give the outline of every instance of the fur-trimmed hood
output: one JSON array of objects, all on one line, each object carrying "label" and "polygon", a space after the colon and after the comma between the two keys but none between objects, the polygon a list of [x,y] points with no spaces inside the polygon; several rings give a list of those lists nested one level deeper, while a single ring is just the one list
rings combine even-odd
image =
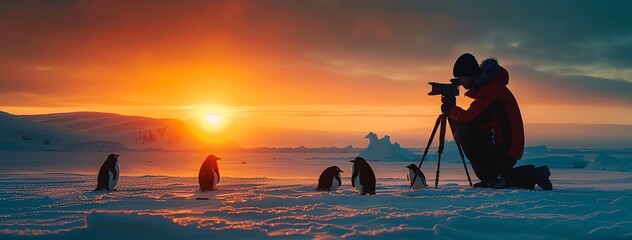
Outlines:
[{"label": "fur-trimmed hood", "polygon": [[499,65],[498,61],[494,58],[488,58],[483,61],[480,66],[480,75],[476,79],[474,83],[475,87],[478,88],[490,82],[495,82],[500,83],[504,85],[508,85],[508,72],[504,68]]}]

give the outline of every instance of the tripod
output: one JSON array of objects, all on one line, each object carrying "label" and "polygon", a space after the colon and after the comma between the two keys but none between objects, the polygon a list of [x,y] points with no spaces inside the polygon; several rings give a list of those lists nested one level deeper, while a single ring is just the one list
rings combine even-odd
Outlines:
[{"label": "tripod", "polygon": [[[439,126],[441,126],[439,138],[438,157],[437,161],[437,165],[435,185],[435,189],[437,189],[438,185],[440,169],[441,158],[444,148],[445,137],[446,127],[446,121],[449,121],[451,131],[454,137],[455,131],[454,132],[453,120],[449,119],[447,114],[443,113],[438,116],[435,124],[419,165],[419,169],[420,169],[431,145],[436,133]],[[455,141],[458,150],[463,163],[464,168],[470,185],[472,188],[472,182],[465,162],[464,157],[463,151],[460,145]],[[413,185],[418,175],[418,171],[415,171],[415,175],[411,183],[411,188]]]}]

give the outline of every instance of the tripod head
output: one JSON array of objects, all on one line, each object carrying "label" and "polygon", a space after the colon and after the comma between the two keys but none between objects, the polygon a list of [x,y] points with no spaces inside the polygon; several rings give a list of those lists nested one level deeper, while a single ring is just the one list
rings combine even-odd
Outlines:
[{"label": "tripod head", "polygon": [[[439,83],[433,82],[428,82],[432,86],[432,90],[427,95],[441,95],[441,99],[442,103],[451,106],[456,106],[456,98],[459,94],[459,84],[460,86],[459,80],[455,78],[450,80],[450,84]],[[442,107],[442,114],[447,114],[446,110]]]}]

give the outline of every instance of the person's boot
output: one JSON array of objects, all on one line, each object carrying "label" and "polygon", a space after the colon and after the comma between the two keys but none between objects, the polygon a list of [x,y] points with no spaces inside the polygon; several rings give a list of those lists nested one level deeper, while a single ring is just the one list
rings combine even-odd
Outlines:
[{"label": "person's boot", "polygon": [[478,182],[474,184],[473,183],[473,188],[491,188],[494,186],[488,183],[484,182],[480,181],[482,182]]},{"label": "person's boot", "polygon": [[496,189],[503,189],[508,187],[508,186],[504,177],[502,174],[500,174],[497,176],[497,180],[495,184],[493,184],[493,188]]},{"label": "person's boot", "polygon": [[550,171],[547,165],[546,165],[535,168],[536,184],[546,191],[552,190],[553,188],[552,184],[549,178],[550,175]]},{"label": "person's boot", "polygon": [[536,184],[537,180],[537,171],[535,166],[531,164],[523,165],[507,170],[502,175],[505,176],[506,182],[509,187],[515,187],[523,189],[533,190]]}]

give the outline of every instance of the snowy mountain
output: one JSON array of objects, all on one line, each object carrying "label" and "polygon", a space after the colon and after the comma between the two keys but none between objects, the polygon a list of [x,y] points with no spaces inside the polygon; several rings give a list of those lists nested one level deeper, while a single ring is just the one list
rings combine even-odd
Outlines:
[{"label": "snowy mountain", "polygon": [[9,114],[4,112],[0,112],[0,150],[21,151],[114,151],[127,150],[125,146],[115,141],[111,141],[101,137],[73,130],[36,122],[17,116]]},{"label": "snowy mountain", "polygon": [[88,112],[76,112],[72,113],[63,113],[36,115],[23,115],[21,117],[38,122],[66,128],[98,136],[113,141],[119,142],[131,149],[140,150],[162,150],[171,151],[194,150],[203,150],[211,148],[238,148],[239,146],[233,142],[229,141],[224,143],[211,145],[198,139],[193,133],[191,127],[186,123],[182,121],[174,119],[161,119],[133,116],[126,116],[108,113]]}]

